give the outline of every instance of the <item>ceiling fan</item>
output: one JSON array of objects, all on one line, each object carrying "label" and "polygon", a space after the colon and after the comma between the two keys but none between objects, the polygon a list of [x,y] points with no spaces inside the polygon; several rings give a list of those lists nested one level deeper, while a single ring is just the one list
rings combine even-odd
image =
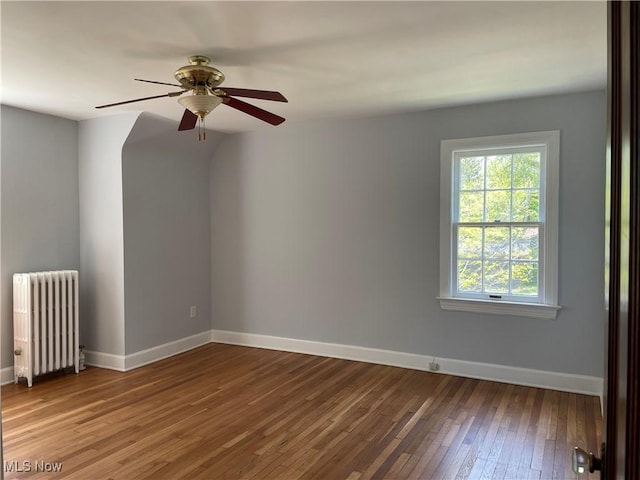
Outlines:
[{"label": "ceiling fan", "polygon": [[189,64],[176,70],[174,76],[180,85],[150,80],[134,79],[138,81],[178,87],[182,90],[164,94],[97,106],[97,109],[105,108],[164,97],[176,97],[188,92],[192,94],[179,99],[179,103],[186,108],[177,130],[191,130],[199,123],[199,140],[205,140],[204,118],[215,108],[222,103],[252,116],[273,125],[278,125],[285,121],[284,118],[238,99],[235,96],[273,101],[288,102],[280,92],[249,89],[218,87],[226,79],[222,72],[209,65],[211,58],[201,55],[188,56]]}]

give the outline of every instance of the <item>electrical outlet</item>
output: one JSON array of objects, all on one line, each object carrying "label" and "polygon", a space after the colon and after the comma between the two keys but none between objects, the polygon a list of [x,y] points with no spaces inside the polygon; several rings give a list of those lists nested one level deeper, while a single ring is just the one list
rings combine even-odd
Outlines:
[{"label": "electrical outlet", "polygon": [[440,370],[440,365],[435,361],[435,357],[432,362],[429,363],[429,370],[433,372],[436,372]]},{"label": "electrical outlet", "polygon": [[190,318],[196,318],[197,314],[197,308],[195,305],[191,305],[193,306],[190,306],[189,313]]}]

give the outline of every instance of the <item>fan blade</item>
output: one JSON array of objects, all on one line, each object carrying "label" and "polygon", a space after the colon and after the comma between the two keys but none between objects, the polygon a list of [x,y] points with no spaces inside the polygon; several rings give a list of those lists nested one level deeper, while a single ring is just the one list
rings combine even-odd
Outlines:
[{"label": "fan blade", "polygon": [[182,118],[177,131],[189,130],[194,129],[197,123],[198,116],[193,113],[186,108]]},{"label": "fan blade", "polygon": [[140,79],[137,79],[136,77],[135,81],[158,84],[172,86],[182,88],[182,85],[175,84],[163,82]]},{"label": "fan blade", "polygon": [[279,116],[240,100],[230,97],[222,97],[225,104],[231,107],[241,111],[273,125],[278,125],[284,122],[285,118]]},{"label": "fan blade", "polygon": [[171,92],[163,95],[159,95],[141,98],[120,102],[109,104],[94,107],[97,109],[100,109],[110,107],[121,105],[148,100],[165,97],[173,97],[178,96],[187,91],[186,90],[179,92]]},{"label": "fan blade", "polygon": [[259,99],[274,101],[285,102],[289,102],[280,92],[274,91],[270,91],[249,89],[229,88],[223,87],[216,89],[221,91],[225,94],[229,96],[236,96]]}]

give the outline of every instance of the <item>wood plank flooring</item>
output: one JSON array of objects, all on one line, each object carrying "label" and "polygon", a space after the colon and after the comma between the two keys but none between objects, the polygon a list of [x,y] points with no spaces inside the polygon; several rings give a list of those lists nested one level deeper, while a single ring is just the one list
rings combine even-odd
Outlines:
[{"label": "wood plank flooring", "polygon": [[573,444],[598,452],[602,434],[599,398],[343,360],[218,344],[211,344],[127,373],[93,368],[36,382],[30,390],[25,384],[2,386],[2,400],[5,478],[128,479],[383,479],[574,479],[569,460]]}]

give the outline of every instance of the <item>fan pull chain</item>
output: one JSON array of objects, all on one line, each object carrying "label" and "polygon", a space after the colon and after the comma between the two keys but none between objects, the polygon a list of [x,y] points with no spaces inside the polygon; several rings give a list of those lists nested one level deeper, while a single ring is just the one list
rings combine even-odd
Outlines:
[{"label": "fan pull chain", "polygon": [[206,140],[205,117],[201,116],[200,118],[199,116],[198,127],[198,141],[202,141]]}]

